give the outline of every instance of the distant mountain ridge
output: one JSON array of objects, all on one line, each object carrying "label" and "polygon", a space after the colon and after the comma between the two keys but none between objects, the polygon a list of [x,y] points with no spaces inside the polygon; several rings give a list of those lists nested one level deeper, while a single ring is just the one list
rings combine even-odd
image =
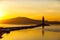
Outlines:
[{"label": "distant mountain ridge", "polygon": [[2,20],[0,23],[9,24],[38,24],[42,21],[41,20],[37,20],[31,19],[24,17],[18,17],[10,19]]},{"label": "distant mountain ridge", "polygon": [[[4,20],[0,20],[0,23],[3,24],[41,24],[42,22],[42,20],[36,20],[24,17],[15,17],[17,18],[13,18]],[[58,21],[45,21],[45,23],[54,24],[60,24],[60,22]]]}]

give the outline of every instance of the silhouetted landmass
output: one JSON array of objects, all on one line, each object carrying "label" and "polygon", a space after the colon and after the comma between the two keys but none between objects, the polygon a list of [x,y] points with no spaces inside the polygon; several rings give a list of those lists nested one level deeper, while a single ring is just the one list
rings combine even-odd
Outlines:
[{"label": "silhouetted landmass", "polygon": [[[0,21],[1,24],[41,24],[43,22],[40,20],[36,20],[24,17],[17,17],[15,18],[3,20]],[[45,23],[50,24],[60,24],[60,22],[58,21],[45,21]]]},{"label": "silhouetted landmass", "polygon": [[50,24],[60,25],[60,21],[49,21]]},{"label": "silhouetted landmass", "polygon": [[3,20],[2,19],[0,23],[9,24],[36,24],[40,23],[40,20],[28,19],[30,18],[22,17],[17,17],[15,18]]}]

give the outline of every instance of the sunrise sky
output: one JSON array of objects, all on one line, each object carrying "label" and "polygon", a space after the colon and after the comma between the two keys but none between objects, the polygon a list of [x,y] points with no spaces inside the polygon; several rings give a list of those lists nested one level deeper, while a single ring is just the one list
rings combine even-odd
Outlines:
[{"label": "sunrise sky", "polygon": [[27,17],[32,19],[36,19],[40,20],[42,16],[45,16],[46,20],[53,21],[60,21],[60,1],[58,0],[1,0],[0,3],[0,20],[4,19],[8,19],[16,17],[20,16],[18,17]]}]

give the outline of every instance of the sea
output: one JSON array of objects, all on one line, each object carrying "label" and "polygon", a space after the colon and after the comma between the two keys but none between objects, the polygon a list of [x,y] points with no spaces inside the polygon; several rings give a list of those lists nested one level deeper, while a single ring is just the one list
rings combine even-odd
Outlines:
[{"label": "sea", "polygon": [[[41,26],[39,27],[28,29],[19,30],[15,31],[12,31],[8,34],[6,34],[6,33],[1,36],[4,38],[0,39],[1,40],[60,40],[60,25],[51,25],[49,26],[45,26],[44,31],[44,35],[42,32],[42,27]],[[26,26],[30,26],[28,25],[17,25],[5,24],[0,24],[0,27],[15,27],[20,26],[18,27]]]}]

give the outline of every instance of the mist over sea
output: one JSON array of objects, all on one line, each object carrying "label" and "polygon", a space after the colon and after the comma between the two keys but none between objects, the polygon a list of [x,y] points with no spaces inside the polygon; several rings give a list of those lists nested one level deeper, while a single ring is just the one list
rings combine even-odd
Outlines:
[{"label": "mist over sea", "polygon": [[[43,40],[42,37],[43,37],[42,34],[42,27],[35,27],[37,28],[27,29],[15,31],[12,31],[8,34],[4,34],[2,39],[0,39],[1,40]],[[60,25],[53,25],[49,26],[45,26],[44,39],[45,40],[60,40]],[[1,27],[12,27],[16,26],[14,27],[19,26],[27,26],[25,25],[12,25],[4,24],[0,24]]]}]

